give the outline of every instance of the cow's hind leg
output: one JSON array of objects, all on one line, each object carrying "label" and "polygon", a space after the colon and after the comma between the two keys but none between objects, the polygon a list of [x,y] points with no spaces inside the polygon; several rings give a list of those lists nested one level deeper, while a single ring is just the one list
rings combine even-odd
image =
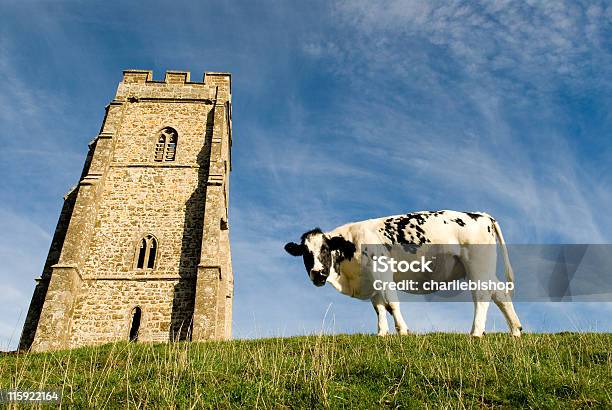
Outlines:
[{"label": "cow's hind leg", "polygon": [[395,323],[395,327],[398,334],[404,335],[408,334],[408,328],[403,318],[400,308],[400,302],[389,302],[386,306],[387,311],[392,315]]},{"label": "cow's hind leg", "polygon": [[[496,249],[490,245],[472,245],[469,249],[465,265],[467,277],[470,281],[481,284],[490,280],[496,281],[495,273],[496,261]],[[491,298],[491,290],[477,289],[472,291],[472,295],[474,303],[474,317],[471,335],[475,337],[482,337],[485,331],[487,314]]]},{"label": "cow's hind leg", "polygon": [[503,314],[506,320],[511,334],[516,337],[521,337],[522,327],[520,321],[516,313],[509,295],[502,291],[497,291],[492,294],[492,298],[495,303],[499,308]]},{"label": "cow's hind leg", "polygon": [[378,294],[371,298],[371,301],[378,318],[378,330],[377,332],[378,336],[386,336],[388,333],[388,324],[386,314],[386,308],[384,298],[379,294]]}]

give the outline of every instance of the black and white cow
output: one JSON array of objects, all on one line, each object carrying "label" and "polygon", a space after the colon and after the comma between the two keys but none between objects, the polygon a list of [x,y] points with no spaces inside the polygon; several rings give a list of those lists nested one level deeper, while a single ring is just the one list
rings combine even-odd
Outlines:
[{"label": "black and white cow", "polygon": [[[472,245],[500,245],[505,267],[505,275],[508,282],[514,282],[513,273],[500,227],[494,218],[485,213],[444,210],[418,212],[351,223],[339,227],[329,232],[323,232],[317,228],[302,234],[301,243],[287,243],[284,248],[291,256],[303,256],[304,264],[311,281],[318,287],[328,282],[338,291],[349,296],[363,300],[370,299],[378,316],[378,335],[388,335],[386,310],[393,316],[398,334],[406,334],[408,330],[401,313],[396,290],[375,290],[373,273],[362,269],[362,258],[368,257],[361,247],[379,244],[390,250],[394,245],[406,245],[415,247],[415,257],[421,249],[435,249],[436,243],[444,247],[444,258],[447,266],[441,273],[437,270],[435,281],[450,281],[463,278],[473,281],[499,281],[496,275],[497,246],[487,246],[481,247]],[[522,327],[515,311],[508,291],[492,290],[472,292],[475,307],[471,336],[480,337],[484,334],[487,310],[492,299],[506,318],[512,336],[521,336]],[[413,278],[424,280],[423,273],[415,274],[410,272],[401,274],[401,281]],[[400,280],[396,272],[389,280],[394,281]]]}]

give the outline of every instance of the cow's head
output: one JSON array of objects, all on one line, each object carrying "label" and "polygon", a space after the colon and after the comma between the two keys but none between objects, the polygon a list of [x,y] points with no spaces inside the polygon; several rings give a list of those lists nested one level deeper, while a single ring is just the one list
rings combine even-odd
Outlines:
[{"label": "cow's head", "polygon": [[301,243],[299,244],[292,242],[286,244],[284,248],[291,256],[303,256],[304,265],[311,281],[314,285],[319,287],[324,285],[334,268],[334,264],[345,259],[351,260],[355,252],[355,245],[341,236],[328,237],[318,227],[301,235]]}]

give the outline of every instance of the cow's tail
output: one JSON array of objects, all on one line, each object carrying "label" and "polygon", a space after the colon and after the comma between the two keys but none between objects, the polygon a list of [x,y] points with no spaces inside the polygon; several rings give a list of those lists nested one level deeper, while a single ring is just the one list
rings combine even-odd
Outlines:
[{"label": "cow's tail", "polygon": [[510,263],[509,257],[505,241],[502,234],[501,229],[497,221],[492,218],[491,219],[494,228],[498,243],[501,249],[504,261],[505,275],[506,279],[510,282],[514,282],[514,273],[512,267]]}]

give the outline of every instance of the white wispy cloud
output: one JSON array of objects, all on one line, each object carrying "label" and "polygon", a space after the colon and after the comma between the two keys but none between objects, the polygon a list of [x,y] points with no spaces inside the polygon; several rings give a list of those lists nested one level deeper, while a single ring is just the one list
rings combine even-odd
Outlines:
[{"label": "white wispy cloud", "polygon": [[[475,76],[507,70],[514,75],[520,74],[529,76],[531,84],[538,85],[535,80],[545,79],[552,72],[581,79],[587,66],[602,60],[610,61],[606,49],[606,26],[610,21],[611,11],[605,2],[583,3],[568,1],[521,2],[508,1],[453,1],[395,0],[382,7],[375,3],[364,1],[344,1],[336,3],[337,16],[342,22],[358,28],[362,40],[367,41],[366,48],[372,40],[381,46],[382,50],[371,49],[366,55],[379,56],[386,53],[385,44],[392,41],[386,35],[414,36],[430,45],[447,47],[453,58],[461,61],[462,69]],[[386,60],[378,62],[384,65]]]},{"label": "white wispy cloud", "polygon": [[[610,168],[605,161],[586,163],[574,152],[577,142],[552,127],[544,128],[530,121],[555,123],[554,117],[563,114],[553,91],[567,84],[571,87],[609,86],[609,78],[602,75],[593,78],[590,71],[594,68],[608,72],[612,66],[609,53],[605,52],[605,25],[610,21],[610,11],[604,4],[576,5],[572,3],[462,2],[392,1],[383,8],[371,2],[337,2],[334,13],[345,36],[336,38],[330,47],[328,38],[307,43],[304,51],[308,56],[324,59],[336,72],[349,77],[359,91],[346,103],[340,120],[347,134],[371,156],[378,156],[391,175],[400,176],[401,186],[431,203],[452,204],[439,196],[453,197],[456,205],[491,211],[506,224],[512,240],[517,242],[546,240],[576,242],[608,242],[612,219],[599,211],[612,204],[609,181],[600,179],[601,167]],[[393,92],[395,88],[405,89],[404,95]],[[581,223],[559,223],[577,220]]]}]

